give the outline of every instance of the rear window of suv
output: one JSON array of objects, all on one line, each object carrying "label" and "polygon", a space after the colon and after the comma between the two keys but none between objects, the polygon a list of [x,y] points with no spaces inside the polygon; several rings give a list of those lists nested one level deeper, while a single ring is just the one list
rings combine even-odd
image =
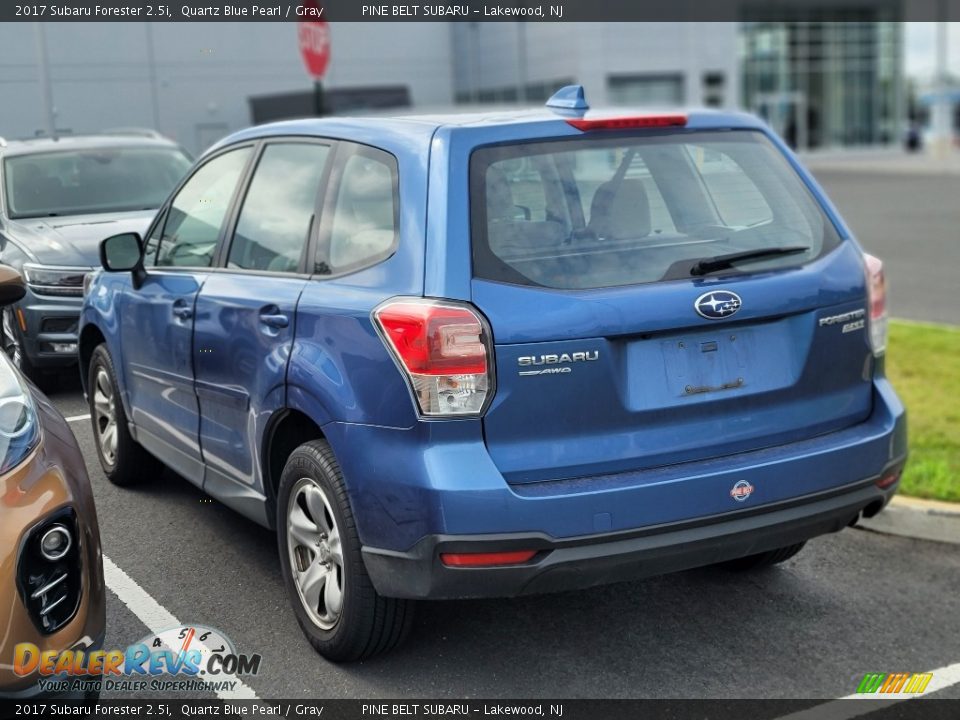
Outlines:
[{"label": "rear window of suv", "polygon": [[653,282],[690,277],[692,268],[700,261],[742,252],[789,247],[793,253],[736,262],[722,273],[753,272],[800,265],[833,249],[840,241],[835,228],[786,159],[761,132],[750,131],[689,131],[624,138],[581,138],[480,148],[472,154],[470,169],[474,275],[490,280],[563,289],[584,289]]}]

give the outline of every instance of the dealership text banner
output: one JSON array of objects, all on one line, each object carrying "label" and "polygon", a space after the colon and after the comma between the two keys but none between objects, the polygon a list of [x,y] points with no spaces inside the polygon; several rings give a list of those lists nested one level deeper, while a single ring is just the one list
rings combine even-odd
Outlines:
[{"label": "dealership text banner", "polygon": [[114,700],[97,703],[74,703],[51,700],[17,701],[0,699],[0,718],[122,717],[135,718],[155,717],[171,720],[212,716],[242,718],[319,718],[327,720],[383,720],[397,718],[405,720],[502,720],[506,718],[550,718],[558,720],[741,720],[748,718],[759,720],[780,718],[791,713],[805,711],[811,718],[828,717],[851,717],[874,712],[879,720],[956,720],[960,715],[960,700],[930,699],[914,701],[867,699],[825,702],[806,700],[428,700],[250,700],[246,701],[200,700]]},{"label": "dealership text banner", "polygon": [[[547,2],[504,1],[439,4],[434,2],[366,3],[356,0],[274,0],[219,2],[192,0],[186,2],[154,3],[114,0],[23,3],[6,0],[0,4],[0,21],[94,22],[111,21],[190,22],[254,21],[293,22],[307,20],[366,22],[443,21],[485,22],[694,21],[738,21],[748,16],[753,20],[790,21],[814,9],[821,12],[845,7],[840,0],[786,0],[774,3],[751,0],[672,0],[668,2],[649,0],[551,0]],[[878,21],[919,21],[960,20],[960,0],[859,0],[855,19]]]}]

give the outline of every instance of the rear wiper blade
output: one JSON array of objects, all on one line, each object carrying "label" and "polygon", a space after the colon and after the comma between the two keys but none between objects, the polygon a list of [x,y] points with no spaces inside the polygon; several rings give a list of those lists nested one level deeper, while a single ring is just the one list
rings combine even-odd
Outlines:
[{"label": "rear wiper blade", "polygon": [[690,270],[690,274],[697,276],[706,274],[716,270],[729,268],[740,262],[759,260],[772,257],[782,256],[802,253],[811,249],[806,246],[782,246],[780,247],[771,247],[716,256],[699,260]]}]

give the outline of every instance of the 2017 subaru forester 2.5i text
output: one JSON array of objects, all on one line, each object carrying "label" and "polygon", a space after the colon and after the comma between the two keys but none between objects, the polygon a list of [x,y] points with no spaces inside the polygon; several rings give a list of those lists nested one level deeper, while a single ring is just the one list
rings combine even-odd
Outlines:
[{"label": "2017 subaru forester 2.5i text", "polygon": [[160,211],[145,239],[125,233],[102,243],[103,271],[90,282],[82,315],[81,364],[103,471],[117,485],[150,479],[155,458],[227,505],[277,531],[283,576],[301,627],[320,653],[336,661],[366,657],[394,646],[411,627],[411,599],[507,596],[583,587],[715,563],[745,568],[785,561],[808,540],[880,511],[896,489],[907,451],[904,409],[884,376],[885,290],[881,262],[864,254],[810,175],[761,121],[747,115],[717,112],[608,114],[587,110],[580,87],[559,92],[545,110],[474,116],[308,120],[269,125],[238,132],[206,152]]}]

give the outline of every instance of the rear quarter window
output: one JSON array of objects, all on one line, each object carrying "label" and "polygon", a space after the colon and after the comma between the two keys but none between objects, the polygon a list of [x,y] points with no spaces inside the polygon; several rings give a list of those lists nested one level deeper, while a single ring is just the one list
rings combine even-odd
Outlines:
[{"label": "rear quarter window", "polygon": [[399,179],[396,159],[388,153],[366,146],[355,145],[349,148],[348,153],[342,161],[332,197],[327,202],[329,231],[319,249],[317,267],[338,274],[357,271],[381,262],[391,256],[399,244]]},{"label": "rear quarter window", "polygon": [[566,289],[582,289],[654,282],[689,277],[693,264],[702,259],[777,246],[804,247],[805,252],[745,263],[729,272],[766,270],[803,264],[835,247],[840,242],[834,227],[782,154],[758,131],[685,131],[633,137],[590,137],[480,148],[473,153],[470,165],[472,246],[475,276],[498,281]]}]

